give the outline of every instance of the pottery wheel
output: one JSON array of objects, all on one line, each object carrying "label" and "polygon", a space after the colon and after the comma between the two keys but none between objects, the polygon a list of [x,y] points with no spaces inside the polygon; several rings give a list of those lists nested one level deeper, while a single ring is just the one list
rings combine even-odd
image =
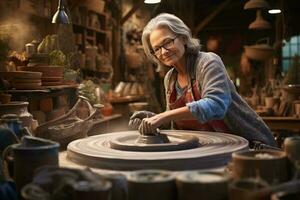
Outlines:
[{"label": "pottery wheel", "polygon": [[[160,132],[167,135],[171,143],[169,144],[136,144],[135,142],[140,134],[136,131],[117,132],[93,136],[82,139],[76,140],[70,143],[67,148],[67,158],[78,164],[96,168],[115,170],[159,169],[178,170],[204,169],[225,166],[231,158],[231,153],[240,150],[248,149],[248,141],[241,137],[235,135],[215,132],[196,131],[176,130],[165,130]],[[170,150],[166,150],[158,151],[159,146],[168,146],[173,145]],[[188,142],[192,142],[177,150],[172,148],[177,145],[183,144]],[[195,137],[197,143],[195,146]],[[115,147],[116,143],[119,147]]]}]

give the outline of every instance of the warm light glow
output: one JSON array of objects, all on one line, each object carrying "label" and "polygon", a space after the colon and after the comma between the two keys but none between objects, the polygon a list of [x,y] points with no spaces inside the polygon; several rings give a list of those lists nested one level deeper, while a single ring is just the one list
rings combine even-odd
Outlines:
[{"label": "warm light glow", "polygon": [[279,9],[272,9],[268,10],[268,13],[271,14],[277,14],[281,13],[281,10]]},{"label": "warm light glow", "polygon": [[144,3],[149,4],[154,4],[159,3],[162,1],[160,0],[144,0]]}]

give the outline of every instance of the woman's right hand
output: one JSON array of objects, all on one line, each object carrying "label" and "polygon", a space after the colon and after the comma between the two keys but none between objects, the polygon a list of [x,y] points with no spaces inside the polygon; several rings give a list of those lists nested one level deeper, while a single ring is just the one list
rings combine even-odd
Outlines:
[{"label": "woman's right hand", "polygon": [[135,111],[137,112],[133,112],[135,113],[130,117],[129,124],[128,124],[131,129],[133,129],[137,130],[139,127],[143,119],[146,118],[152,117],[156,115],[155,113],[148,111]]}]

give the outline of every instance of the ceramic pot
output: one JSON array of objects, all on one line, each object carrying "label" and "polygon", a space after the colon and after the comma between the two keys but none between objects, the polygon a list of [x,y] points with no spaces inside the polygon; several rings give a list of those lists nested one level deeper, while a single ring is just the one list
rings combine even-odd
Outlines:
[{"label": "ceramic pot", "polygon": [[51,77],[63,77],[64,67],[62,66],[34,66],[30,67],[26,66],[24,67],[20,67],[20,69],[24,71],[41,72],[42,74],[42,78]]},{"label": "ceramic pot", "polygon": [[194,171],[183,172],[179,173],[176,177],[176,183],[178,192],[178,200],[189,200],[200,199],[219,200],[228,199],[228,183],[229,179],[220,173],[216,172]]},{"label": "ceramic pot", "polygon": [[270,184],[280,183],[288,180],[289,176],[289,171],[288,162],[286,154],[282,151],[270,150],[258,150],[254,151],[250,151],[234,152],[232,155],[233,170],[233,174],[235,179],[249,178],[253,178],[258,177],[266,181]]},{"label": "ceramic pot", "polygon": [[33,116],[28,111],[28,107],[29,103],[28,102],[18,101],[13,101],[7,104],[0,104],[0,116],[1,116],[8,113],[12,114],[16,114],[21,122],[22,122],[22,126],[27,127],[32,131],[33,130],[34,122]]},{"label": "ceramic pot", "polygon": [[267,194],[258,198],[255,195],[255,193],[261,189],[269,187],[268,186],[268,184],[258,179],[243,179],[232,182],[229,186],[229,200],[269,200],[269,195]]},{"label": "ceramic pot", "polygon": [[126,176],[119,173],[110,173],[104,174],[104,173],[100,175],[103,176],[106,180],[110,181],[112,185],[111,192],[111,199],[109,200],[127,200],[128,192],[128,187],[127,183]]},{"label": "ceramic pot", "polygon": [[128,177],[128,185],[129,199],[132,200],[142,200],[140,199],[147,200],[172,200],[176,199],[176,190],[175,179],[171,173],[166,171],[158,170],[140,170],[131,173]]}]

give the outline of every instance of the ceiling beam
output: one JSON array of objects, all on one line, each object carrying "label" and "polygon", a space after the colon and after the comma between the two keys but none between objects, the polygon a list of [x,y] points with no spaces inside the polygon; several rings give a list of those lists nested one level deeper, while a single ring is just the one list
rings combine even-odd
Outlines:
[{"label": "ceiling beam", "polygon": [[227,0],[225,1],[220,5],[209,15],[200,23],[197,25],[193,32],[195,33],[192,35],[197,35],[198,33],[199,32],[212,20],[228,5],[231,1],[232,0]]},{"label": "ceiling beam", "polygon": [[123,16],[120,22],[121,25],[123,25],[136,11],[140,8],[144,1],[145,0],[140,0],[135,4],[134,5],[131,9],[131,10],[126,13],[128,14],[125,14],[124,18]]}]

